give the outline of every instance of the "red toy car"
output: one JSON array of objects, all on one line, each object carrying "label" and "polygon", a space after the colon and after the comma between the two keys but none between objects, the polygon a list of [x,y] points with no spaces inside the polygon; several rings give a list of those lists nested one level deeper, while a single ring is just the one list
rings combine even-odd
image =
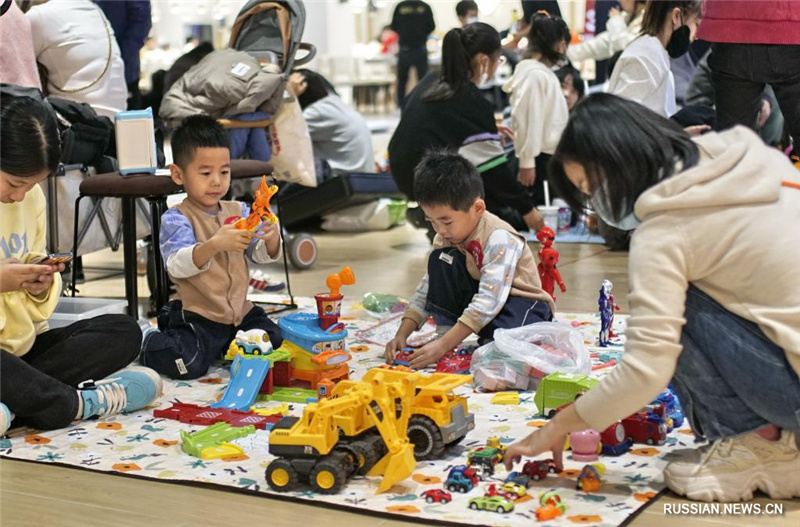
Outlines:
[{"label": "red toy car", "polygon": [[645,412],[639,412],[621,420],[626,434],[629,439],[636,443],[645,443],[649,445],[661,445],[665,443],[666,439],[666,425],[663,420],[650,418]]},{"label": "red toy car", "polygon": [[526,462],[522,469],[522,474],[526,475],[535,481],[545,478],[548,474],[552,474],[556,472],[555,462],[551,459],[547,459],[545,460],[537,460]]},{"label": "red toy car", "polygon": [[471,355],[462,355],[448,358],[442,358],[437,363],[436,372],[440,373],[459,374],[469,374],[471,363]]},{"label": "red toy car", "polygon": [[405,348],[404,350],[399,352],[396,354],[392,365],[395,366],[409,366],[410,357],[413,353],[413,348]]},{"label": "red toy car", "polygon": [[424,498],[427,503],[439,503],[446,504],[452,500],[452,496],[449,492],[442,490],[438,489],[434,489],[423,492],[420,497]]}]

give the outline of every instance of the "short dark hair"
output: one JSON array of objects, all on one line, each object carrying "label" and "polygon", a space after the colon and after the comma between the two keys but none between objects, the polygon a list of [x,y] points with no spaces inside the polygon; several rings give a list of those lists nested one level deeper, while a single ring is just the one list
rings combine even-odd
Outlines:
[{"label": "short dark hair", "polygon": [[461,0],[456,5],[456,11],[457,17],[466,17],[469,11],[479,11],[478,6],[476,2],[471,0]]},{"label": "short dark hair", "polygon": [[675,173],[676,162],[680,162],[684,170],[696,165],[699,159],[699,150],[688,134],[679,125],[638,103],[606,93],[597,93],[584,99],[575,106],[550,163],[548,178],[555,191],[576,211],[584,212],[588,198],[569,181],[564,170],[564,163],[573,162],[583,166],[591,193],[606,206],[616,221],[631,213],[637,199],[646,190]]},{"label": "short dark hair", "polygon": [[698,15],[701,11],[701,0],[648,0],[645,8],[641,31],[641,35],[658,36],[661,32],[662,28],[672,12],[675,8],[679,8],[684,17],[689,17],[694,15]]},{"label": "short dark hair", "polygon": [[54,112],[42,101],[26,96],[11,97],[5,96],[0,99],[1,112],[0,117],[0,169],[15,177],[27,177],[39,175],[44,171],[54,173],[59,169],[61,150],[58,126]]},{"label": "short dark hair", "polygon": [[578,100],[582,99],[585,94],[585,84],[580,73],[580,71],[571,65],[565,65],[554,72],[559,80],[559,82],[563,84],[567,78],[571,76],[573,86],[578,94]]},{"label": "short dark hair", "polygon": [[303,110],[307,107],[331,94],[338,95],[335,89],[329,81],[322,75],[314,71],[307,69],[296,69],[292,72],[303,74],[307,87],[305,91],[298,97],[298,102]]},{"label": "short dark hair", "polygon": [[527,49],[532,53],[538,53],[554,64],[559,62],[566,57],[555,49],[558,43],[564,41],[569,43],[570,37],[569,29],[566,23],[561,17],[550,15],[545,12],[540,12],[533,15],[528,35],[529,44]]},{"label": "short dark hair", "polygon": [[206,114],[197,114],[185,118],[173,134],[171,142],[174,163],[184,170],[191,163],[197,148],[230,148],[230,141],[228,133],[222,125],[213,118]]},{"label": "short dark hair", "polygon": [[414,177],[414,194],[417,202],[421,205],[447,205],[457,211],[468,211],[476,199],[484,197],[483,181],[476,167],[466,159],[453,151],[445,150],[434,150],[427,153],[415,168]]}]

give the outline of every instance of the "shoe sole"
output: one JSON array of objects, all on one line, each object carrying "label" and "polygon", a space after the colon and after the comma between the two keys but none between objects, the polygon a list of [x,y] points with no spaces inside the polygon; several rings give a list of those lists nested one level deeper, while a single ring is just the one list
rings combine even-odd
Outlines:
[{"label": "shoe sole", "polygon": [[733,473],[721,476],[685,477],[677,477],[665,472],[665,481],[668,487],[676,493],[694,501],[713,502],[713,501],[726,502],[748,501],[752,499],[755,491],[760,490],[773,499],[791,499],[800,496],[800,458],[790,462],[775,462],[754,467],[743,473]]}]

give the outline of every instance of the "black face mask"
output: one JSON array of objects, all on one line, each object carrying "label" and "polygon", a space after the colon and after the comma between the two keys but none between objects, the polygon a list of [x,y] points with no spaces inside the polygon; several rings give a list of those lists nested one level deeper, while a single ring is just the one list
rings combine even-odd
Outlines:
[{"label": "black face mask", "polygon": [[691,43],[690,38],[691,31],[689,27],[684,24],[672,33],[671,37],[667,45],[666,50],[671,58],[679,58],[688,52]]}]

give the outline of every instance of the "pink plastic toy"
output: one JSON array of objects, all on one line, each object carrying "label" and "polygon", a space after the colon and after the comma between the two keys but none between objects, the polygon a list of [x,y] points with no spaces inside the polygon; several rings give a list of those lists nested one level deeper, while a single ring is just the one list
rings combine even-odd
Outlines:
[{"label": "pink plastic toy", "polygon": [[598,459],[598,453],[600,441],[600,433],[592,429],[588,429],[581,431],[569,433],[569,439],[573,454],[572,453],[573,460],[582,462],[587,461],[594,461]]}]

